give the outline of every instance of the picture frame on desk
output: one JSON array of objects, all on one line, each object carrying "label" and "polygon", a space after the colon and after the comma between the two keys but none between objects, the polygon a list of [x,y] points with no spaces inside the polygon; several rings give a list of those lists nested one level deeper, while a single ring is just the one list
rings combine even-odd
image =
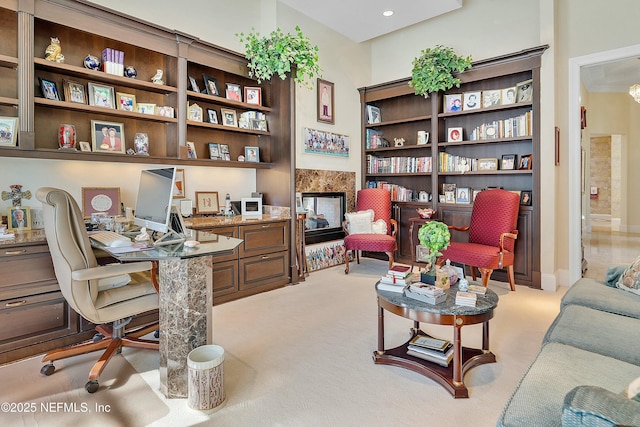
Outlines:
[{"label": "picture frame on desk", "polygon": [[195,192],[196,206],[196,214],[216,214],[220,212],[218,194],[217,192],[202,191],[204,192]]},{"label": "picture frame on desk", "polygon": [[206,93],[213,96],[220,96],[220,93],[218,84],[217,79],[205,74],[203,74],[203,78],[205,86]]},{"label": "picture frame on desk", "polygon": [[103,212],[113,216],[120,215],[121,208],[120,187],[82,187],[82,214],[85,219],[91,218],[91,214]]},{"label": "picture frame on desk", "polygon": [[11,230],[31,230],[31,212],[29,207],[23,206],[13,206],[8,209],[7,217],[8,229]]},{"label": "picture frame on desk", "polygon": [[83,104],[87,104],[87,96],[84,85],[78,82],[70,80],[63,79],[63,88],[65,100],[68,102]]},{"label": "picture frame on desk", "polygon": [[124,154],[126,145],[125,142],[124,127],[123,123],[100,121],[102,120],[91,120],[92,152],[109,153],[117,153]]},{"label": "picture frame on desk", "polygon": [[52,100],[61,100],[59,94],[57,86],[55,82],[45,79],[39,77],[38,79],[40,84],[41,91],[44,98]]},{"label": "picture frame on desk", "polygon": [[8,147],[12,147],[16,146],[17,142],[18,126],[18,118],[16,117],[0,116],[0,146]]},{"label": "picture frame on desk", "polygon": [[115,96],[114,87],[90,82],[87,84],[88,88],[88,95],[89,105],[102,107],[106,108],[115,109]]}]

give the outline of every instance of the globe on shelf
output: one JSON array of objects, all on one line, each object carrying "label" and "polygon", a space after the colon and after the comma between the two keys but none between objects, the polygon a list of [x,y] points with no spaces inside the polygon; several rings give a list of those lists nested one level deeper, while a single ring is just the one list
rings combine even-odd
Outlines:
[{"label": "globe on shelf", "polygon": [[136,78],[137,74],[137,70],[132,66],[127,66],[124,70],[124,76],[130,78]]},{"label": "globe on shelf", "polygon": [[99,70],[100,66],[100,60],[95,56],[91,55],[87,55],[84,59],[84,67],[91,70]]}]

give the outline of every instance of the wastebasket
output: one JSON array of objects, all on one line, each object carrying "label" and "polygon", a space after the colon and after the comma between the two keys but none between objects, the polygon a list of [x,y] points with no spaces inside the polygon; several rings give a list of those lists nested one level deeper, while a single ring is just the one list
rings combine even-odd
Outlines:
[{"label": "wastebasket", "polygon": [[188,375],[188,406],[192,409],[208,413],[214,412],[222,407],[226,400],[224,385],[224,372],[223,368],[224,356],[224,350],[221,346],[215,345],[204,345],[193,350],[187,355]]}]

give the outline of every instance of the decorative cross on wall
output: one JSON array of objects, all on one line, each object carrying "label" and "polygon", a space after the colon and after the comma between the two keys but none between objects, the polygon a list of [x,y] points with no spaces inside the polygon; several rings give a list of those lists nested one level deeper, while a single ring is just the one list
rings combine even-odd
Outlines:
[{"label": "decorative cross on wall", "polygon": [[23,192],[21,191],[22,185],[15,184],[10,186],[11,190],[10,192],[2,191],[1,196],[2,200],[7,200],[11,199],[14,207],[20,207],[22,198],[31,199],[31,192],[27,190],[27,191]]}]

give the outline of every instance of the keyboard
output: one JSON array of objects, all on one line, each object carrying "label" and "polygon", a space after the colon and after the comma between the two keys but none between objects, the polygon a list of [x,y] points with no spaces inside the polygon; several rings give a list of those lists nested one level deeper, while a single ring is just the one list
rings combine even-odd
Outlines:
[{"label": "keyboard", "polygon": [[90,239],[91,239],[108,247],[117,247],[130,246],[134,243],[128,237],[124,236],[112,231],[98,231],[89,235]]}]

